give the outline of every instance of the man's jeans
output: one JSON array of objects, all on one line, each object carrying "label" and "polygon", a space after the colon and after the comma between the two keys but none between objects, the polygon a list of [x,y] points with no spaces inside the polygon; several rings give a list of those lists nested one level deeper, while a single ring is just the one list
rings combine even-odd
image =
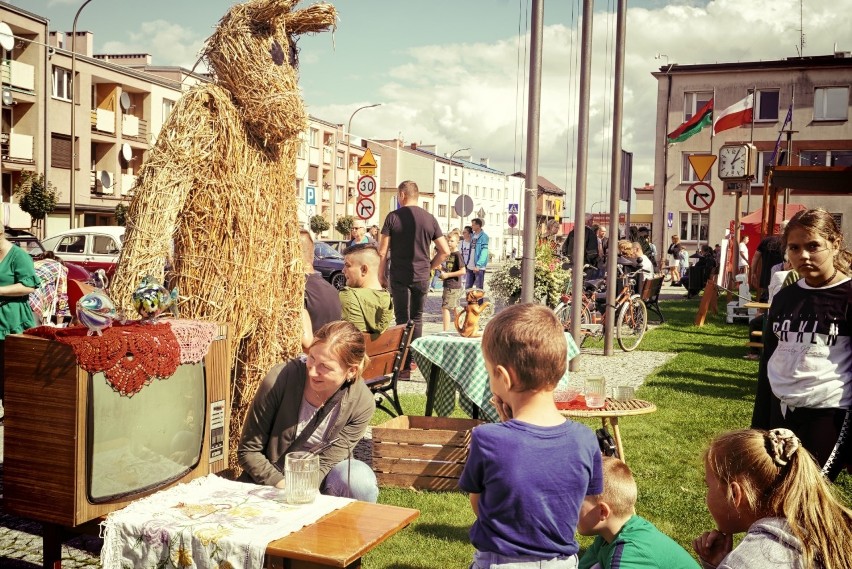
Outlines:
[{"label": "man's jeans", "polygon": [[485,270],[484,268],[477,271],[472,271],[471,269],[467,269],[466,278],[466,284],[465,288],[478,287],[476,288],[484,289],[484,282]]},{"label": "man's jeans", "polygon": [[[429,279],[409,284],[397,281],[390,281],[390,291],[394,306],[395,320],[397,324],[406,324],[411,319],[414,323],[412,341],[422,336],[424,302],[429,289]],[[409,349],[407,359],[403,367],[409,370],[411,359],[411,353]]]}]

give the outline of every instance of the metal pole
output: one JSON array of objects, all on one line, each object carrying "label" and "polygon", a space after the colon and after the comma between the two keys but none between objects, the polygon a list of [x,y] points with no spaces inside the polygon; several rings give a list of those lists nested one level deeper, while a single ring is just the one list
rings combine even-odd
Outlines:
[{"label": "metal pole", "polygon": [[346,131],[346,168],[344,200],[344,215],[349,215],[349,187],[350,155],[350,145],[351,123],[356,113],[363,109],[376,107],[382,105],[382,103],[378,103],[376,104],[366,105],[358,108],[350,115]]},{"label": "metal pole", "polygon": [[[610,227],[612,236],[612,228],[618,227],[619,218],[622,159],[622,124],[625,46],[626,41],[626,8],[627,0],[618,0],[617,5],[616,41],[613,104],[612,147],[610,201]],[[605,321],[604,355],[613,355],[613,337],[615,317],[614,307],[616,298],[617,276],[616,256],[613,249],[611,245],[607,261],[607,283]],[[610,244],[614,243],[611,236]]]},{"label": "metal pole", "polygon": [[[456,154],[460,152],[470,150],[470,147],[456,150],[452,152],[449,158],[448,173],[447,181],[448,180],[447,190],[448,194],[448,209],[447,213],[448,219],[448,233],[451,229],[450,219],[451,215],[450,211],[452,196],[451,198],[452,167],[453,159]],[[460,214],[460,230],[463,229],[463,216]],[[460,196],[464,196],[463,179],[461,184],[462,184]]]},{"label": "metal pole", "polygon": [[530,52],[529,97],[527,139],[524,209],[524,219],[521,302],[527,303],[534,302],[534,281],[536,238],[537,227],[536,220],[536,206],[538,191],[539,131],[540,121],[542,43],[543,35],[543,8],[544,0],[532,0]]},{"label": "metal pole", "polygon": [[86,0],[78,9],[73,20],[72,30],[71,57],[71,76],[69,84],[71,89],[71,119],[70,126],[71,152],[69,202],[70,210],[69,214],[70,228],[72,229],[76,228],[75,192],[76,190],[76,161],[77,156],[76,151],[77,147],[76,140],[76,115],[77,111],[76,82],[76,45],[77,25],[78,17],[87,4],[92,0]]},{"label": "metal pole", "polygon": [[[582,281],[584,260],[585,242],[585,198],[587,182],[588,140],[591,68],[594,0],[583,0],[579,97],[577,155],[574,242],[572,269],[572,295],[571,334],[576,339],[580,339],[580,322],[582,309],[583,287]],[[580,357],[575,357],[569,363],[570,371],[578,371]]]}]

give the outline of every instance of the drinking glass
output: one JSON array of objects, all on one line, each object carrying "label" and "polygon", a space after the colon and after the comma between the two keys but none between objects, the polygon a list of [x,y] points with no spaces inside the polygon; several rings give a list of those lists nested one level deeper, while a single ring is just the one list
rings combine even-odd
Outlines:
[{"label": "drinking glass", "polygon": [[287,504],[304,504],[313,502],[319,491],[320,478],[319,465],[319,456],[310,452],[299,451],[287,454],[285,458],[285,492]]},{"label": "drinking glass", "polygon": [[604,406],[606,397],[606,379],[602,376],[592,376],[585,379],[585,398],[587,407],[592,408],[600,408]]},{"label": "drinking glass", "polygon": [[629,401],[635,398],[635,391],[634,387],[630,386],[618,386],[614,388],[614,399],[618,401]]}]

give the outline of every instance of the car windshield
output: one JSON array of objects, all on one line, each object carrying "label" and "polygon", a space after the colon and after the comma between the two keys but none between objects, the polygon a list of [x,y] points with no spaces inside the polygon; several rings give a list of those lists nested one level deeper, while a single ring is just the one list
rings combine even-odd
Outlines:
[{"label": "car windshield", "polygon": [[315,245],[315,257],[322,258],[335,258],[342,259],[342,255],[341,255],[329,245],[323,242],[316,242]]}]

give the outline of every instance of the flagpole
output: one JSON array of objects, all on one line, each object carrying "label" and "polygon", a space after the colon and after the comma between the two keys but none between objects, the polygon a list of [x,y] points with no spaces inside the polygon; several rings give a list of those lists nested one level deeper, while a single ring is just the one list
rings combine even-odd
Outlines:
[{"label": "flagpole", "polygon": [[[750,144],[753,144],[754,140],[753,138],[754,132],[754,114],[756,107],[756,83],[753,87],[751,94],[752,100],[752,114],[750,128]],[[747,179],[745,184],[748,192],[747,197],[747,213],[750,214],[751,181]]]},{"label": "flagpole", "polygon": [[[787,132],[787,164],[792,165],[793,156],[792,149],[793,120],[793,115],[791,111],[790,115],[791,119]],[[789,188],[784,188],[783,211],[782,218],[786,216],[786,210],[789,200]],[[791,110],[794,106],[795,98],[795,91],[791,85]],[[774,226],[774,219],[773,221],[773,228]]]}]

